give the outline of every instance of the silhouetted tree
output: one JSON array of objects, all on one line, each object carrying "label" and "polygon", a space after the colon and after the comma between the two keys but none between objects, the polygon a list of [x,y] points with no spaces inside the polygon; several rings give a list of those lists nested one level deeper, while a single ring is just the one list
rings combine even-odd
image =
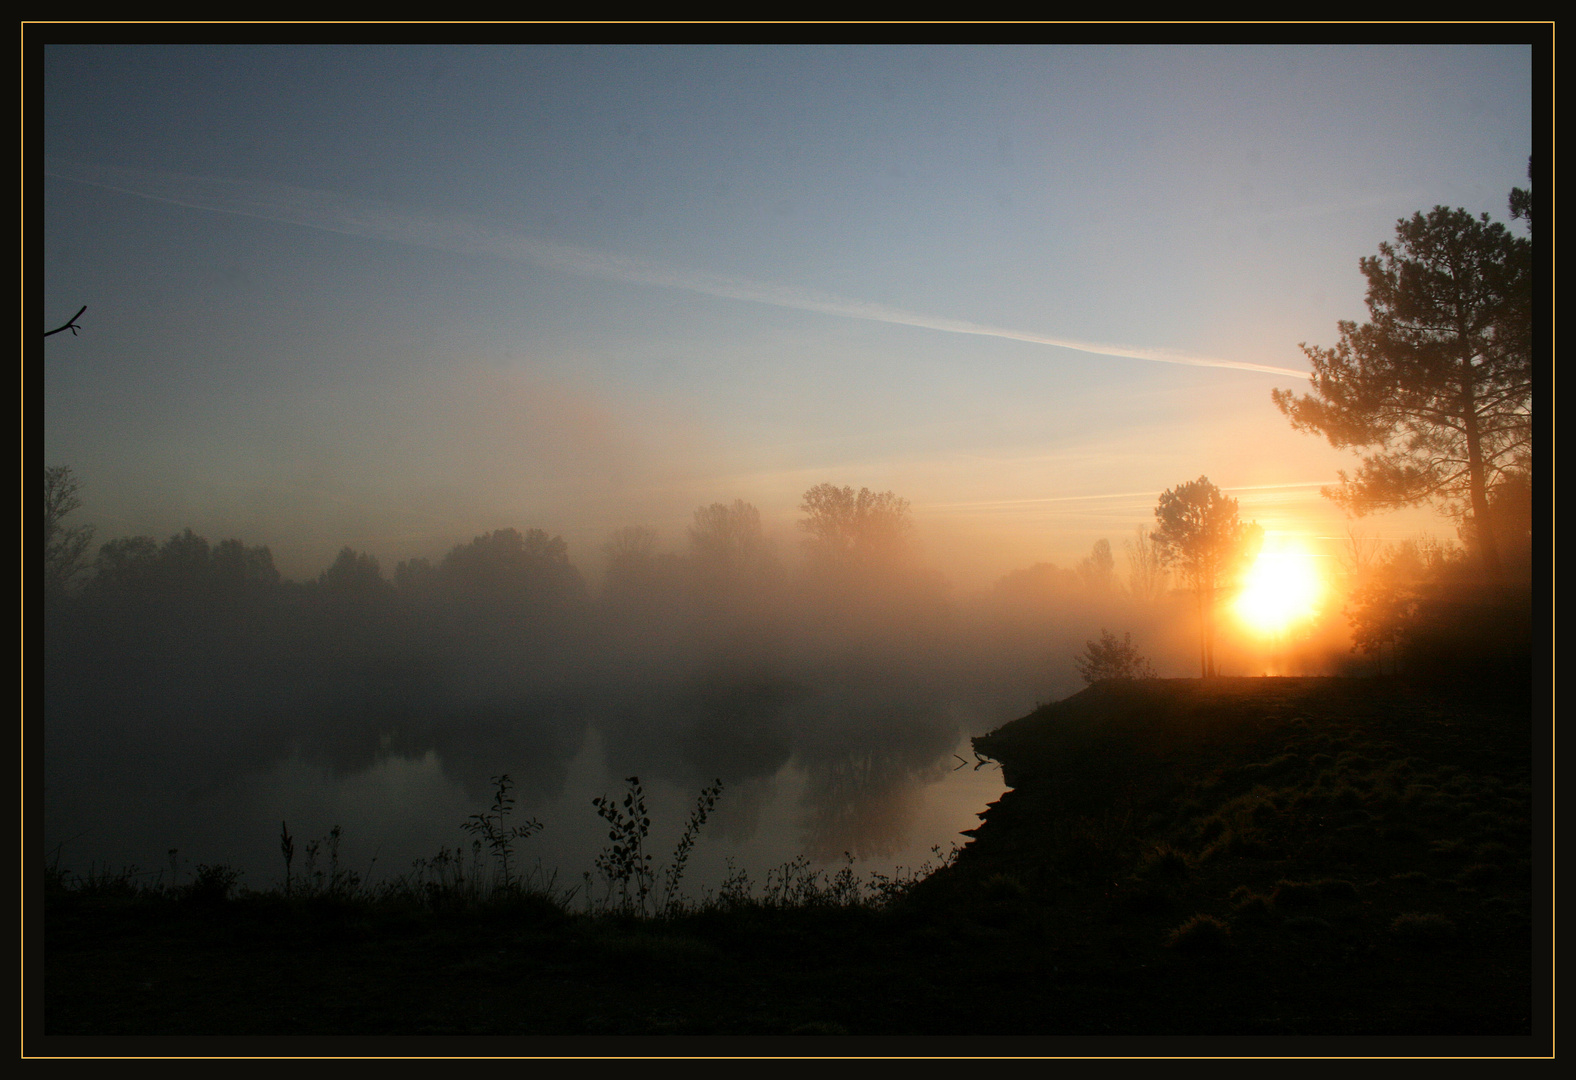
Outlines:
[{"label": "silhouetted tree", "polygon": [[333,564],[318,576],[318,586],[330,595],[346,599],[369,599],[385,594],[391,586],[382,576],[379,561],[369,553],[358,553],[346,545],[338,554]]},{"label": "silhouetted tree", "polygon": [[697,568],[706,577],[734,577],[759,564],[764,554],[765,542],[758,510],[752,504],[736,499],[731,506],[720,502],[698,508],[694,514],[694,523],[689,529],[690,552]]},{"label": "silhouetted tree", "polygon": [[1100,641],[1087,641],[1085,651],[1074,658],[1074,665],[1087,684],[1108,681],[1129,681],[1141,678],[1155,678],[1156,674],[1147,659],[1140,655],[1132,642],[1131,632],[1126,633],[1120,641],[1108,630],[1102,629]]},{"label": "silhouetted tree", "polygon": [[266,546],[247,547],[240,539],[228,539],[215,546],[211,555],[211,564],[215,582],[220,588],[230,590],[263,588],[279,585],[280,575],[274,564],[270,549]]},{"label": "silhouetted tree", "polygon": [[[1532,205],[1532,194],[1530,190],[1517,188],[1513,188],[1508,201],[1511,219],[1526,219],[1530,231],[1532,225],[1533,218]],[[1532,159],[1529,154],[1527,173],[1529,185],[1532,179]]]},{"label": "silhouetted tree", "polygon": [[1387,669],[1394,674],[1403,670],[1405,649],[1419,628],[1423,602],[1460,561],[1462,554],[1429,537],[1408,540],[1388,549],[1355,571],[1344,610],[1352,629],[1353,649],[1374,656],[1382,674]]},{"label": "silhouetted tree", "polygon": [[1263,535],[1256,523],[1246,525],[1240,521],[1237,501],[1226,496],[1203,476],[1197,480],[1163,492],[1155,512],[1158,526],[1151,537],[1164,564],[1176,567],[1196,596],[1200,626],[1201,670],[1204,677],[1216,675],[1214,656],[1214,611],[1219,590],[1229,585],[1239,570],[1256,554]]},{"label": "silhouetted tree", "polygon": [[1127,561],[1129,568],[1128,581],[1130,593],[1134,599],[1145,602],[1154,601],[1165,594],[1168,576],[1167,571],[1154,542],[1152,530],[1140,524],[1135,530],[1134,537],[1125,543]]},{"label": "silhouetted tree", "polygon": [[1040,607],[1061,601],[1075,592],[1079,579],[1075,570],[1060,568],[1050,562],[1041,562],[1028,567],[1009,572],[994,583],[992,591],[998,601],[1016,607]]},{"label": "silhouetted tree", "polygon": [[[1341,473],[1341,485],[1324,491],[1355,515],[1429,501],[1465,519],[1487,520],[1491,493],[1508,471],[1530,471],[1532,378],[1531,243],[1488,219],[1440,206],[1396,223],[1397,245],[1380,244],[1380,256],[1361,259],[1371,322],[1340,322],[1341,340],[1334,350],[1302,345],[1313,367],[1311,396],[1276,389],[1272,399],[1297,429],[1324,435],[1337,448],[1375,448],[1354,477]],[[1478,547],[1484,568],[1493,578],[1502,572],[1493,530],[1480,530]]]},{"label": "silhouetted tree", "polygon": [[805,543],[812,562],[835,567],[868,569],[901,562],[907,554],[912,531],[909,503],[890,491],[876,494],[864,487],[856,494],[851,487],[822,483],[806,491],[800,509],[807,515],[798,523],[809,535]]},{"label": "silhouetted tree", "polygon": [[437,593],[438,587],[438,575],[436,569],[427,558],[418,557],[402,561],[396,565],[394,576],[394,585],[401,594],[408,597],[429,598]]},{"label": "silhouetted tree", "polygon": [[1078,566],[1078,574],[1086,588],[1095,592],[1110,592],[1114,584],[1114,557],[1108,540],[1100,539],[1093,546],[1090,556],[1085,557]]},{"label": "silhouetted tree", "polygon": [[204,537],[187,528],[160,546],[149,536],[116,538],[101,545],[95,563],[91,588],[95,593],[132,592],[170,597],[195,597],[277,587],[281,580],[267,546],[248,546],[238,539],[225,540],[212,548]]},{"label": "silhouetted tree", "polygon": [[[1532,479],[1529,470],[1513,469],[1504,472],[1488,496],[1488,535],[1492,536],[1502,567],[1509,576],[1525,579],[1530,569],[1532,550],[1533,501]],[[1477,520],[1469,518],[1459,526],[1458,534],[1467,551],[1476,555],[1481,560],[1482,531]]]},{"label": "silhouetted tree", "polygon": [[658,536],[655,530],[640,526],[626,526],[615,531],[602,548],[610,572],[627,568],[638,568],[650,562],[655,556]]},{"label": "silhouetted tree", "polygon": [[68,466],[46,466],[46,510],[45,581],[46,595],[60,595],[87,569],[87,552],[92,540],[93,528],[87,525],[65,526],[62,520],[80,508],[80,485]]},{"label": "silhouetted tree", "polygon": [[535,528],[523,534],[511,527],[476,537],[471,543],[455,546],[438,567],[443,589],[452,596],[489,605],[529,603],[561,604],[584,596],[585,585],[580,573],[569,561],[566,541]]},{"label": "silhouetted tree", "polygon": [[124,591],[151,587],[155,581],[159,547],[152,537],[141,536],[112,539],[101,545],[94,566],[94,573],[91,586],[95,591]]},{"label": "silhouetted tree", "polygon": [[160,547],[154,569],[159,588],[169,594],[191,596],[206,592],[212,583],[211,549],[207,540],[188,527],[168,540]]},{"label": "silhouetted tree", "polygon": [[603,590],[604,597],[622,600],[649,594],[655,583],[657,532],[641,526],[627,526],[616,530],[602,548],[606,563],[606,574]]}]

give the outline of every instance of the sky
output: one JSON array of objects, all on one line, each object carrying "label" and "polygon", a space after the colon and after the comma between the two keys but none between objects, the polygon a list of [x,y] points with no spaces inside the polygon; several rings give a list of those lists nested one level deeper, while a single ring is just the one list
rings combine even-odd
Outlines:
[{"label": "sky", "polygon": [[[1041,560],[1070,565],[1104,537],[1119,549],[1166,489],[1207,474],[1275,539],[1300,539],[1331,552],[1349,523],[1318,491],[1357,459],[1291,427],[1270,401],[1273,388],[1308,389],[1301,343],[1335,345],[1338,320],[1366,317],[1358,260],[1392,237],[1396,220],[1441,203],[1508,221],[1507,193],[1526,183],[1533,136],[1532,48],[1526,45],[1242,46],[47,46],[24,74],[44,129],[24,164],[24,197],[42,231],[43,293],[29,295],[49,330],[87,303],[80,331],[44,343],[42,441],[47,464],[71,466],[98,538],[196,532],[269,546],[286,577],[315,577],[346,544],[393,566],[503,526],[559,533],[590,578],[613,529],[644,524],[677,551],[696,506],[747,499],[791,558],[801,493],[821,481],[895,492],[911,501],[921,543],[965,589]],[[1451,520],[1416,510],[1353,523],[1373,537],[1455,536]]]}]

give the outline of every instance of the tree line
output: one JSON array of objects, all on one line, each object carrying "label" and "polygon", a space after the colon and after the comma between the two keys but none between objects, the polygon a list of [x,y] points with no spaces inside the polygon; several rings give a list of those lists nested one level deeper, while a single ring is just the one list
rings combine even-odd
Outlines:
[{"label": "tree line", "polygon": [[[389,575],[376,555],[345,545],[326,569],[304,583],[284,581],[269,547],[231,538],[215,543],[187,528],[160,543],[148,535],[108,539],[92,554],[93,526],[66,522],[81,506],[81,484],[69,467],[46,467],[45,587],[49,594],[230,594],[287,586],[312,590],[328,597],[370,599],[398,594],[421,598],[448,598],[483,603],[511,596],[559,605],[588,598],[586,581],[570,559],[566,541],[541,529],[502,528],[458,544],[437,561],[419,557],[398,562]],[[786,571],[765,535],[759,509],[742,499],[697,507],[686,531],[685,555],[661,552],[657,531],[639,525],[617,529],[600,549],[605,563],[604,595],[614,599],[646,591],[662,579],[690,573],[703,585],[725,592],[743,582],[780,580]],[[918,560],[910,502],[894,494],[823,483],[806,491],[800,504],[805,573],[840,585],[914,570]],[[1055,590],[1080,589],[1094,593],[1123,592],[1111,543],[1101,538],[1080,562],[1064,570],[1045,562],[1007,576],[1008,586],[1036,581]],[[1141,526],[1127,543],[1127,591],[1138,600],[1153,600],[1166,593],[1170,572],[1161,532]]]}]

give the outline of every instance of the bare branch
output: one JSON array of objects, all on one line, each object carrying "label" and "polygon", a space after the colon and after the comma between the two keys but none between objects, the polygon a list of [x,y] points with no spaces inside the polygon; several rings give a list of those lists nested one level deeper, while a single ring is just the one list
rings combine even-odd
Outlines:
[{"label": "bare branch", "polygon": [[79,328],[76,321],[87,309],[87,305],[83,305],[72,317],[68,322],[52,330],[46,331],[45,337],[48,337],[68,329],[76,336]]}]

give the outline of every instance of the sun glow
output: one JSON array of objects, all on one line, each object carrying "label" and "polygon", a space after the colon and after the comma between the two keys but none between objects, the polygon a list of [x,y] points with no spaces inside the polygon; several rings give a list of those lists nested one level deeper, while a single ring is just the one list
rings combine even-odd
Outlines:
[{"label": "sun glow", "polygon": [[1326,590],[1313,558],[1304,548],[1284,547],[1277,550],[1266,549],[1258,557],[1246,576],[1243,589],[1234,605],[1237,616],[1248,626],[1260,634],[1273,635],[1285,632],[1292,625],[1313,618]]}]

